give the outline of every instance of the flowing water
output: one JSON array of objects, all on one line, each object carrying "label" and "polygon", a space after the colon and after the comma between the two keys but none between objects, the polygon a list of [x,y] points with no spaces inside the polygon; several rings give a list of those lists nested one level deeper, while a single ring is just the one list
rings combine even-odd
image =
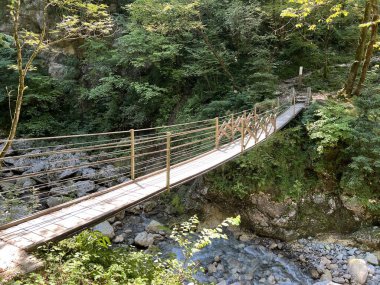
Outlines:
[{"label": "flowing water", "polygon": [[[209,283],[234,284],[257,284],[306,285],[313,284],[312,279],[303,273],[301,269],[291,261],[276,255],[269,250],[262,246],[238,241],[232,237],[227,240],[215,240],[209,245],[194,255],[193,260],[199,261],[202,267],[206,268],[206,273],[198,272],[196,276],[197,280],[205,284]],[[184,259],[181,250],[177,247],[172,247],[169,244],[162,249],[164,253],[170,252],[176,254],[178,259]]]}]

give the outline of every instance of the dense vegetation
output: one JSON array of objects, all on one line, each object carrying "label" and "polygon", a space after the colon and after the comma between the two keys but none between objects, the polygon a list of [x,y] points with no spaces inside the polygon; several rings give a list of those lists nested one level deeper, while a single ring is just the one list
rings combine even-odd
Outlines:
[{"label": "dense vegetation", "polygon": [[[266,144],[222,170],[222,178],[213,183],[216,188],[235,193],[241,197],[255,191],[268,191],[297,197],[308,190],[317,189],[359,196],[371,208],[375,208],[380,194],[379,105],[379,75],[376,61],[369,62],[374,52],[378,21],[377,1],[288,1],[232,0],[226,1],[206,0],[202,1],[180,0],[137,0],[130,3],[118,2],[112,11],[114,25],[112,34],[102,38],[77,39],[67,44],[70,52],[58,48],[59,53],[45,50],[36,58],[26,77],[26,89],[18,132],[18,136],[37,136],[70,133],[136,128],[201,118],[209,118],[248,107],[259,101],[274,98],[278,95],[278,85],[282,80],[294,77],[299,65],[305,66],[307,73],[304,84],[331,97],[348,92],[350,96],[332,99],[314,104],[304,115],[301,126],[295,126],[277,135]],[[5,135],[8,131],[15,103],[18,75],[11,67],[15,64],[16,54],[13,38],[5,33],[0,35],[0,132]],[[354,68],[358,74],[354,76],[357,80],[349,83]],[[359,57],[359,62],[350,67],[350,63]],[[347,92],[347,85],[352,85],[351,91]],[[31,57],[27,51],[23,56]]]},{"label": "dense vegetation", "polygon": [[298,199],[311,192],[318,191],[334,193],[338,195],[343,194],[361,202],[371,212],[379,216],[380,212],[379,202],[380,196],[380,110],[379,75],[376,67],[370,74],[367,88],[360,97],[356,98],[351,102],[343,100],[328,100],[314,103],[293,126],[273,136],[264,144],[259,145],[256,150],[243,156],[211,174],[209,179],[214,190],[219,191],[242,198],[255,192],[264,191],[272,194],[280,199],[289,198]]},{"label": "dense vegetation", "polygon": [[[272,192],[279,200],[289,197],[297,199],[312,191],[324,191],[357,199],[376,214],[380,214],[380,79],[378,61],[373,55],[377,33],[378,17],[375,0],[346,1],[332,0],[309,1],[257,0],[136,0],[132,1],[117,1],[112,10],[113,30],[105,37],[80,37],[70,42],[62,42],[52,50],[44,50],[37,56],[26,77],[26,88],[17,136],[39,136],[102,131],[125,130],[213,117],[252,106],[258,102],[276,97],[282,81],[296,76],[300,65],[304,66],[307,74],[302,87],[312,86],[313,92],[323,94],[324,99],[313,104],[299,120],[252,151],[212,173],[207,178],[211,188],[227,195],[242,198],[259,191]],[[151,255],[124,249],[110,250],[108,240],[97,234],[85,232],[72,239],[41,249],[41,256],[49,263],[42,273],[26,277],[19,284],[179,284],[185,279],[190,280],[192,272],[186,270],[177,275],[184,267],[173,259],[162,261]],[[19,75],[15,69],[17,52],[11,32],[3,24],[4,30],[0,35],[0,136],[5,137],[9,131],[15,106]],[[6,1],[0,1],[0,20],[10,21],[4,14]],[[26,17],[31,30],[39,32],[36,23]],[[191,246],[184,240],[177,240],[189,250]],[[26,60],[33,54],[28,50],[22,55]],[[350,80],[353,69],[357,69],[354,80]],[[356,65],[350,66],[356,57]]]},{"label": "dense vegetation", "polygon": [[[356,44],[361,8],[352,9],[347,17],[339,17],[331,27],[322,27],[313,32],[306,28],[293,28],[297,24],[279,15],[288,5],[282,1],[244,1],[240,0],[222,1],[209,0],[205,1],[154,1],[138,0],[128,5],[121,3],[114,13],[115,32],[110,36],[100,39],[91,39],[71,42],[74,52],[54,54],[44,51],[33,64],[36,70],[28,73],[26,82],[27,86],[18,135],[37,136],[66,133],[135,128],[186,120],[196,117],[212,117],[229,110],[242,109],[266,98],[274,98],[279,80],[296,76],[299,64],[305,66],[307,71],[321,71],[325,80],[333,80],[337,86],[342,87],[344,75],[340,79],[330,76],[331,66],[351,62]],[[0,128],[5,135],[10,125],[9,100],[5,86],[11,91],[10,104],[14,107],[17,73],[8,67],[15,63],[16,53],[11,37],[2,34],[0,38]]]}]

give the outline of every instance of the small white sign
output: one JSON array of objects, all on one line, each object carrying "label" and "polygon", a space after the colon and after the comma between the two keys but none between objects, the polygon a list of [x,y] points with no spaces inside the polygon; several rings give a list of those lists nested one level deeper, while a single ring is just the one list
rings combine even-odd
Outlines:
[{"label": "small white sign", "polygon": [[299,71],[299,75],[302,76],[303,74],[303,66],[300,66]]}]

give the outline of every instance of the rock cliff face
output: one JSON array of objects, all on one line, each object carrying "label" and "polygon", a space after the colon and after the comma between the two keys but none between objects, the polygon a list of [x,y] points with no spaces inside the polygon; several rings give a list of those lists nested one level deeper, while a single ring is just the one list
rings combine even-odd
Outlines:
[{"label": "rock cliff face", "polygon": [[197,191],[198,195],[198,199],[203,199],[204,203],[203,211],[206,216],[221,216],[208,213],[211,209],[216,207],[218,213],[223,213],[222,218],[239,214],[242,219],[242,226],[247,229],[258,235],[288,241],[297,239],[302,237],[315,236],[322,233],[333,233],[348,234],[356,231],[363,226],[369,226],[373,224],[376,218],[365,212],[360,206],[351,199],[330,194],[318,193],[311,194],[297,201],[289,199],[279,202],[276,198],[264,193],[260,193],[252,194],[248,199],[244,200],[235,199],[232,197],[223,197],[215,193],[208,193],[207,189],[204,185]]},{"label": "rock cliff face", "polygon": [[[80,56],[79,47],[84,42],[80,41],[67,41],[51,49],[45,51],[39,55],[39,58],[43,60],[44,66],[50,75],[52,77],[56,79],[64,79],[68,76],[72,79],[77,79],[80,73],[80,70],[78,66],[70,66],[66,64],[66,57],[73,57],[75,58]],[[43,23],[42,19],[43,4],[43,0],[24,0],[20,16],[21,22],[21,26],[37,33],[41,31]],[[0,0],[0,33],[3,33],[11,35],[13,29],[7,6],[9,4],[9,0]],[[110,13],[114,13],[119,12],[122,6],[124,6],[126,1],[118,0],[111,0],[103,2],[109,6]],[[54,23],[58,14],[53,11],[49,15],[48,23]]]}]

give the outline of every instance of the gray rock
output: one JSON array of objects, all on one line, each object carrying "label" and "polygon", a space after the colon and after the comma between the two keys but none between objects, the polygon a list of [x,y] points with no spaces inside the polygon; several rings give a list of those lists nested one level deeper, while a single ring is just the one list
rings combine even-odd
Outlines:
[{"label": "gray rock", "polygon": [[95,179],[96,177],[96,171],[92,168],[83,168],[79,171],[81,171],[81,176],[87,179]]},{"label": "gray rock", "polygon": [[61,180],[73,177],[74,176],[78,173],[78,170],[74,169],[67,169],[58,176],[58,179],[62,179]]},{"label": "gray rock", "polygon": [[316,194],[312,196],[313,202],[317,204],[321,204],[325,202],[326,198],[324,194],[320,193]]},{"label": "gray rock", "polygon": [[62,204],[71,200],[71,198],[67,197],[49,197],[46,201],[49,208],[56,206],[60,204]]},{"label": "gray rock", "polygon": [[54,187],[50,189],[50,193],[55,196],[58,195],[68,195],[73,192],[73,190],[72,185],[65,185],[67,186],[62,186]]},{"label": "gray rock", "polygon": [[24,174],[37,173],[42,171],[48,169],[48,163],[44,160],[38,160],[34,162],[31,167],[28,168],[24,173]]},{"label": "gray rock", "polygon": [[324,270],[324,271],[320,279],[322,281],[332,281],[332,275],[330,271],[328,270]]},{"label": "gray rock", "polygon": [[121,233],[121,235],[116,236],[113,240],[114,243],[122,243],[124,241],[124,237]]},{"label": "gray rock", "polygon": [[351,280],[359,284],[365,284],[368,276],[368,269],[365,260],[361,259],[350,259],[348,263],[348,271],[351,276]]},{"label": "gray rock", "polygon": [[152,234],[148,233],[144,231],[145,232],[138,233],[134,240],[135,244],[140,245],[138,246],[148,247],[152,245],[153,245],[155,236]]},{"label": "gray rock", "polygon": [[340,284],[330,281],[323,281],[315,283],[312,285],[340,285]]},{"label": "gray rock", "polygon": [[144,212],[148,213],[152,212],[157,206],[159,204],[155,201],[151,200],[149,201],[148,201],[142,205]]},{"label": "gray rock", "polygon": [[378,259],[375,255],[371,253],[367,253],[365,257],[365,260],[369,263],[374,265],[378,265],[379,264]]},{"label": "gray rock", "polygon": [[107,219],[108,222],[113,223],[115,222],[116,218],[114,217],[110,217],[112,218]]},{"label": "gray rock", "polygon": [[215,263],[211,263],[213,264],[209,264],[207,268],[208,273],[211,274],[215,273],[217,271],[217,267]]},{"label": "gray rock", "polygon": [[86,194],[95,190],[95,183],[92,181],[89,180],[85,181],[79,181],[75,183],[74,182],[73,188],[79,198],[80,197],[85,196]]},{"label": "gray rock", "polygon": [[342,277],[334,277],[332,281],[339,284],[344,284],[345,283],[345,279]]},{"label": "gray rock", "polygon": [[125,211],[124,210],[119,212],[115,215],[115,218],[118,220],[123,220],[125,216]]},{"label": "gray rock", "polygon": [[14,189],[16,187],[14,183],[8,182],[0,182],[0,186],[1,190],[5,191]]},{"label": "gray rock", "polygon": [[146,227],[146,231],[150,233],[158,233],[163,229],[163,225],[160,223],[154,220],[152,220]]},{"label": "gray rock", "polygon": [[0,217],[0,221],[6,220],[7,217],[9,220],[14,220],[22,218],[30,214],[31,212],[27,205],[23,204],[18,204],[5,206],[1,204],[0,205],[0,213],[1,213]]},{"label": "gray rock", "polygon": [[63,79],[65,76],[67,72],[67,68],[65,65],[58,63],[54,62],[50,62],[48,68],[48,72],[53,78],[58,79]]},{"label": "gray rock", "polygon": [[117,175],[117,171],[114,166],[110,165],[104,166],[106,167],[101,168],[97,174],[97,178],[104,178],[115,177],[113,176]]},{"label": "gray rock", "polygon": [[108,221],[106,221],[96,225],[93,229],[94,231],[98,231],[102,233],[104,235],[112,239],[115,235],[114,229]]}]

